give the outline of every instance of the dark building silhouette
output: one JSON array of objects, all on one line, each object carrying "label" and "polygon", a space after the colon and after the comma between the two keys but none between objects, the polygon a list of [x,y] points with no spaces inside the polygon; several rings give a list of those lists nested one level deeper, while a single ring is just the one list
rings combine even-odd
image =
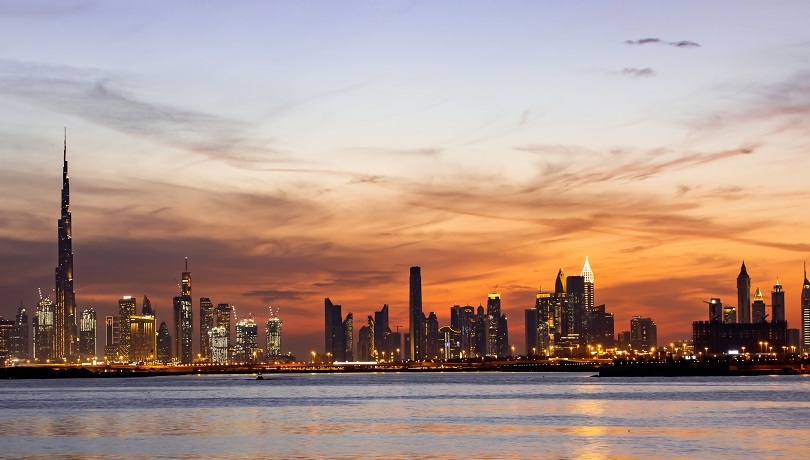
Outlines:
[{"label": "dark building silhouette", "polygon": [[389,326],[389,306],[385,303],[380,311],[375,312],[374,317],[375,322],[374,337],[374,348],[379,351],[386,351],[389,357],[391,351],[385,346],[385,337],[392,332]]},{"label": "dark building silhouette", "polygon": [[801,349],[802,353],[810,353],[810,281],[808,281],[806,269],[806,265],[805,264],[803,286],[801,293]]},{"label": "dark building silhouette", "polygon": [[192,341],[192,299],[190,296],[183,295],[173,298],[173,317],[174,327],[172,332],[173,342],[173,357],[180,363],[188,364],[193,362]]},{"label": "dark building silhouette", "polygon": [[341,305],[335,304],[327,297],[324,301],[325,333],[325,344],[324,353],[329,361],[345,361],[345,332],[341,310]]},{"label": "dark building silhouette", "polygon": [[785,294],[783,289],[778,279],[777,279],[772,292],[772,321],[777,322],[782,321],[786,321],[785,314]]},{"label": "dark building silhouette", "polygon": [[370,362],[374,360],[373,353],[373,332],[366,324],[359,329],[358,336],[358,357],[360,361]]},{"label": "dark building silhouette", "polygon": [[747,272],[747,269],[743,260],[741,267],[740,272],[737,278],[737,290],[738,300],[737,304],[738,322],[741,323],[747,323],[756,322],[756,316],[752,322],[751,299],[751,279]]},{"label": "dark building silhouette", "polygon": [[435,359],[440,358],[439,333],[439,325],[437,316],[434,312],[430,312],[426,320],[426,359]]},{"label": "dark building silhouette", "polygon": [[425,352],[424,315],[422,309],[422,294],[421,271],[420,266],[414,266],[410,268],[409,285],[409,323],[410,345],[410,359],[416,361],[421,361],[425,359]]},{"label": "dark building silhouette", "polygon": [[568,342],[568,346],[580,344],[584,344],[585,324],[586,319],[585,300],[585,279],[581,276],[568,276],[566,279],[566,317],[564,320],[564,324],[562,341]]},{"label": "dark building silhouette", "polygon": [[500,352],[498,329],[500,324],[501,312],[501,303],[500,294],[496,293],[490,293],[487,297],[487,324],[488,328],[487,337],[487,355],[492,356],[504,356]]},{"label": "dark building silhouette", "polygon": [[781,352],[783,346],[787,346],[787,322],[783,321],[740,324],[742,323],[723,323],[719,321],[695,321],[693,325],[693,336],[695,351],[711,354],[722,354],[731,351],[742,351],[743,346],[748,353],[769,352],[768,348],[761,345],[767,343],[767,347]]},{"label": "dark building silhouette", "polygon": [[172,342],[168,326],[164,320],[160,325],[157,334],[157,361],[167,363],[171,361],[172,357],[171,353],[172,347]]},{"label": "dark building silhouette", "polygon": [[61,215],[58,221],[58,265],[55,269],[55,293],[56,299],[54,312],[55,316],[54,320],[55,324],[52,357],[57,360],[64,359],[71,361],[78,351],[76,306],[73,282],[72,222],[72,218],[69,207],[70,203],[70,194],[68,170],[68,162],[66,156],[66,131],[65,136],[63,156],[63,183],[61,195]]},{"label": "dark building silhouette", "polygon": [[525,329],[525,333],[526,355],[532,355],[537,354],[538,344],[539,316],[538,308],[534,307],[535,308],[529,308],[525,310],[525,316],[524,321]]},{"label": "dark building silhouette", "polygon": [[506,315],[503,314],[502,313],[498,319],[497,344],[497,356],[502,357],[506,356],[510,356],[513,354],[509,344],[508,323]]},{"label": "dark building silhouette", "polygon": [[215,308],[209,297],[201,297],[200,300],[200,351],[201,357],[207,360],[210,360],[211,356],[209,331],[214,327],[215,315]]},{"label": "dark building silhouette", "polygon": [[601,346],[601,349],[612,348],[614,344],[614,318],[613,314],[605,311],[605,305],[603,304],[594,307],[588,314],[588,339],[587,344],[597,349]]},{"label": "dark building silhouette", "polygon": [[475,356],[475,350],[473,342],[475,321],[475,308],[471,306],[463,306],[455,305],[451,307],[450,318],[450,326],[453,330],[458,331],[460,344],[459,347],[461,356],[466,357],[471,357]]}]

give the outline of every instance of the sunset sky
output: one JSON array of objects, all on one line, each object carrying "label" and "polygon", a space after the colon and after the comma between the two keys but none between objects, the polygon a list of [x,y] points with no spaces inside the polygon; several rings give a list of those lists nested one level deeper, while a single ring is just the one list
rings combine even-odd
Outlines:
[{"label": "sunset sky", "polygon": [[408,267],[421,265],[425,312],[435,311],[445,326],[452,304],[479,306],[496,284],[509,320],[510,341],[524,351],[523,315],[539,289],[551,290],[558,269],[577,276],[588,256],[595,275],[595,301],[615,314],[616,332],[628,329],[631,315],[651,316],[658,325],[659,344],[691,337],[691,321],[708,319],[706,300],[714,296],[736,306],[736,280],[742,260],[768,302],[777,276],[785,288],[789,326],[798,329],[803,260],[810,258],[810,2],[529,2],[507,1],[69,2],[3,1],[0,12],[0,315],[12,318],[21,302],[33,312],[38,294],[54,291],[64,125],[67,129],[78,309],[94,308],[100,317],[116,314],[119,297],[150,295],[160,320],[169,321],[185,256],[192,272],[196,331],[199,296],[234,304],[240,317],[253,312],[262,324],[271,305],[284,321],[283,349],[304,357],[323,348],[323,297],[327,297],[355,316],[355,331],[386,302],[391,307],[391,324],[407,327]]}]

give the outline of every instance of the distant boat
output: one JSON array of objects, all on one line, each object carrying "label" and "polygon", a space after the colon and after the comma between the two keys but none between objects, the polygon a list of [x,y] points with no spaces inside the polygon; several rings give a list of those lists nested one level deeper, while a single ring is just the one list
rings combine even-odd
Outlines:
[{"label": "distant boat", "polygon": [[256,378],[256,380],[262,380],[264,379],[262,374],[260,373],[259,373]]}]

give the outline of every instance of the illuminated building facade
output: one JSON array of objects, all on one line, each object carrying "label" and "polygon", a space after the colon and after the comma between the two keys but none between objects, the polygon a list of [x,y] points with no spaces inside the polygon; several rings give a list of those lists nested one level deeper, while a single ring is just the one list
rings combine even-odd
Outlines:
[{"label": "illuminated building facade", "polygon": [[173,298],[173,311],[174,327],[172,333],[174,341],[173,352],[173,356],[176,361],[185,364],[189,364],[193,362],[192,342],[192,300],[190,296],[183,295]]},{"label": "illuminated building facade", "polygon": [[450,326],[443,326],[438,329],[438,338],[439,358],[446,359],[457,359],[462,357],[461,355],[462,347],[461,349],[460,331],[454,329]]},{"label": "illuminated building facade", "polygon": [[210,362],[223,364],[228,362],[229,350],[229,332],[223,326],[217,326],[212,328],[208,331],[209,345],[211,354],[210,358]]},{"label": "illuminated building facade", "polygon": [[810,353],[810,281],[808,281],[806,270],[806,266],[805,265],[803,287],[801,293],[801,351],[805,354]]},{"label": "illuminated building facade", "polygon": [[460,350],[464,357],[471,357],[476,356],[473,344],[473,333],[475,322],[475,309],[471,306],[463,306],[455,305],[451,307],[450,316],[450,327],[459,332],[460,338]]},{"label": "illuminated building facade", "polygon": [[155,354],[157,349],[155,323],[155,317],[151,315],[141,315],[139,316],[131,316],[129,324],[129,333],[131,342],[130,347],[129,362],[151,362],[155,360]]},{"label": "illuminated building facade", "polygon": [[215,307],[209,298],[205,297],[200,297],[200,353],[203,359],[210,359],[210,344],[208,332],[214,326],[215,314],[214,316]]},{"label": "illuminated building facade", "polygon": [[258,327],[253,318],[245,318],[236,323],[235,329],[236,335],[236,339],[234,347],[234,360],[238,362],[254,362],[254,352],[258,352]]},{"label": "illuminated building facade", "polygon": [[172,359],[172,342],[168,326],[165,321],[162,321],[158,329],[157,338],[157,361],[163,363],[169,363]]},{"label": "illuminated building facade", "polygon": [[61,215],[58,221],[58,265],[55,269],[55,286],[56,304],[54,310],[54,338],[52,342],[51,360],[72,359],[78,350],[77,335],[77,321],[75,297],[73,285],[72,219],[70,208],[70,191],[68,171],[68,162],[66,156],[66,133],[65,136],[63,158],[63,182],[61,194]]},{"label": "illuminated building facade", "polygon": [[38,362],[42,363],[50,361],[57,361],[62,359],[56,354],[55,345],[58,341],[56,331],[57,327],[55,306],[50,299],[46,298],[41,300],[38,304],[34,322],[34,359]]},{"label": "illuminated building facade", "polygon": [[119,313],[118,318],[120,326],[119,337],[118,354],[121,361],[127,361],[131,359],[132,353],[132,343],[130,325],[130,319],[136,315],[136,300],[130,296],[125,296],[118,301],[119,309]]},{"label": "illuminated building facade", "polygon": [[282,321],[271,309],[270,316],[266,323],[267,358],[271,360],[278,358],[282,355]]},{"label": "illuminated building facade", "polygon": [[231,307],[228,303],[218,303],[215,312],[216,326],[224,328],[226,332],[226,338],[227,348],[230,352],[232,345],[232,334],[231,319],[233,315],[233,311]]},{"label": "illuminated building facade", "polygon": [[97,357],[97,321],[96,312],[90,308],[82,311],[79,327],[79,354],[80,358],[83,362],[87,362]]},{"label": "illuminated building facade", "polygon": [[751,308],[751,315],[752,323],[760,323],[765,322],[767,317],[766,310],[766,306],[762,292],[760,288],[758,287],[755,294],[753,302]]},{"label": "illuminated building facade", "polygon": [[425,357],[424,348],[425,344],[424,315],[422,309],[422,294],[421,271],[419,266],[410,267],[409,286],[409,323],[410,345],[410,359],[414,361],[422,361]]},{"label": "illuminated building facade", "polygon": [[487,356],[501,356],[498,338],[498,328],[500,323],[501,313],[501,301],[500,294],[496,293],[489,293],[487,300],[487,324],[488,328],[487,335]]},{"label": "illuminated building facade", "polygon": [[30,347],[30,335],[28,321],[28,316],[25,309],[21,305],[18,309],[14,322],[14,326],[11,332],[10,343],[10,353],[11,357],[21,361],[29,360],[31,356]]},{"label": "illuminated building facade", "polygon": [[650,352],[653,348],[657,347],[657,327],[655,323],[651,318],[647,317],[633,316],[630,321],[630,339],[631,349],[639,351]]},{"label": "illuminated building facade", "polygon": [[343,322],[344,340],[344,359],[347,361],[354,361],[353,321],[353,315],[350,311]]},{"label": "illuminated building facade", "polygon": [[6,320],[0,317],[0,366],[6,365],[11,358],[11,341],[12,331],[15,324],[13,320]]},{"label": "illuminated building facade", "polygon": [[751,293],[751,279],[747,272],[747,269],[743,260],[741,267],[740,272],[737,278],[737,289],[738,301],[737,305],[738,321],[740,323],[746,323],[757,322],[757,316],[752,316]]},{"label": "illuminated building facade", "polygon": [[589,263],[588,257],[587,256],[580,276],[583,278],[583,298],[584,310],[586,315],[594,309],[595,303],[594,274]]},{"label": "illuminated building facade", "polygon": [[727,305],[723,307],[723,323],[736,323],[737,317],[737,312],[734,306]]}]

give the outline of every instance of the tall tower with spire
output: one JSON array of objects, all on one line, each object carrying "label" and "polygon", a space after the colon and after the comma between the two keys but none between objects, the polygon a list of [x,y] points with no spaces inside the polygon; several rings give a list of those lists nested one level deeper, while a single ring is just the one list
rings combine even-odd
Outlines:
[{"label": "tall tower with spire", "polygon": [[738,303],[738,323],[751,323],[751,280],[748,274],[743,260],[740,272],[737,279]]},{"label": "tall tower with spire", "polygon": [[585,263],[580,275],[584,278],[584,305],[586,313],[594,310],[594,275],[589,262],[588,256],[586,256]]},{"label": "tall tower with spire", "polygon": [[808,281],[806,269],[806,264],[805,262],[804,271],[804,276],[803,287],[801,293],[801,323],[802,327],[801,332],[801,349],[802,353],[806,353],[810,352],[810,281]]},{"label": "tall tower with spire", "polygon": [[76,310],[75,295],[73,285],[72,220],[70,210],[68,164],[66,156],[66,128],[65,131],[63,157],[63,183],[61,195],[61,215],[58,221],[58,265],[55,269],[55,293],[56,297],[55,320],[55,332],[53,356],[57,359],[65,358],[70,359],[78,353]]}]

